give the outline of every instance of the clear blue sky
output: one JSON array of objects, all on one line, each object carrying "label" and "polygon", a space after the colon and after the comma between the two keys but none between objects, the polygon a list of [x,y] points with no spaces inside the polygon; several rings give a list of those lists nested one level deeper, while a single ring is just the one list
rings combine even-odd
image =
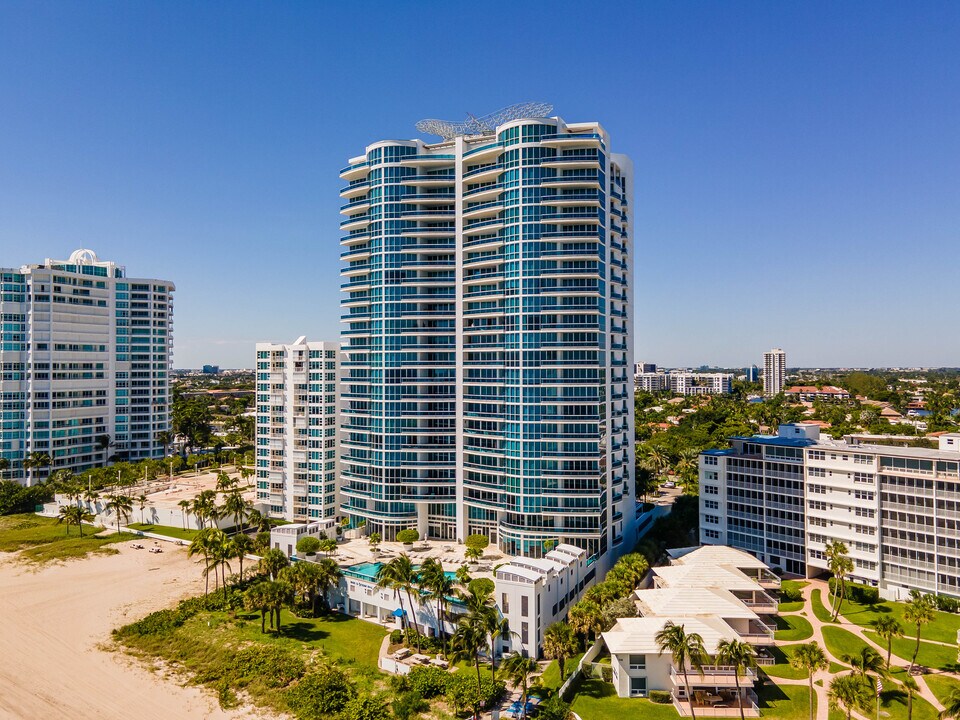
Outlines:
[{"label": "clear blue sky", "polygon": [[415,137],[414,122],[423,117],[460,118],[524,100],[546,100],[567,121],[600,120],[612,134],[614,149],[632,155],[636,172],[634,219],[637,358],[666,365],[759,363],[765,348],[784,346],[790,365],[960,365],[960,282],[960,3],[851,2],[482,2],[8,2],[0,3],[0,266],[14,266],[88,247],[138,273],[176,281],[176,366],[250,367],[256,340],[333,339],[339,335],[338,169],[373,140]]}]

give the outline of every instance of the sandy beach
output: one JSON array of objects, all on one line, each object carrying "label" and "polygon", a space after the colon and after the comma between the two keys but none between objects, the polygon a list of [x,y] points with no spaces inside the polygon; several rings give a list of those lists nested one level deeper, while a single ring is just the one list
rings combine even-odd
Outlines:
[{"label": "sandy beach", "polygon": [[110,642],[110,630],[204,589],[198,566],[187,558],[185,549],[167,543],[161,556],[121,544],[119,555],[99,556],[39,568],[17,563],[15,555],[0,553],[0,615],[5,621],[0,634],[3,659],[0,663],[0,718],[24,720],[68,717],[72,720],[105,720],[207,718],[222,720],[247,720],[272,717],[266,713],[245,709],[223,712],[211,692],[194,687],[183,687],[173,678],[165,677],[126,654],[100,649],[99,645]]}]

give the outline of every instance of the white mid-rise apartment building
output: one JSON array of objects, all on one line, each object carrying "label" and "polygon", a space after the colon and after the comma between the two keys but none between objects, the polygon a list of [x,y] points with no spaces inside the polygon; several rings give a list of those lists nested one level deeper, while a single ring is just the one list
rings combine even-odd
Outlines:
[{"label": "white mid-rise apartment building", "polygon": [[509,555],[541,556],[550,543],[576,545],[607,561],[636,542],[633,403],[629,375],[633,368],[632,238],[631,223],[632,167],[628,157],[612,152],[612,139],[599,123],[569,124],[557,117],[517,117],[488,128],[477,124],[433,144],[419,140],[374,142],[342,169],[343,254],[344,388],[342,513],[391,539],[403,528],[415,527],[424,538],[457,539],[482,532]]},{"label": "white mid-rise apartment building", "polygon": [[[816,425],[782,425],[777,437],[733,438],[730,450],[708,451],[701,455],[701,543],[727,544],[750,551],[763,560],[792,573],[813,576],[827,571],[826,544],[835,540],[845,542],[854,565],[852,580],[877,586],[885,597],[905,597],[911,589],[960,597],[960,434],[940,435],[937,449],[904,446],[910,438],[850,436],[842,440],[821,439]],[[781,457],[785,451],[802,457],[786,461]],[[880,444],[900,441],[900,445]]]},{"label": "white mid-rise apartment building", "polygon": [[[11,465],[3,476],[28,484],[45,478],[60,468],[77,472],[104,465],[112,458],[131,460],[163,457],[164,447],[157,435],[171,430],[170,381],[174,284],[165,280],[128,278],[124,267],[98,258],[93,251],[77,250],[66,260],[51,260],[14,269],[1,269],[0,316],[0,402],[3,417],[0,432],[0,453]],[[24,470],[23,459],[34,452],[49,458],[51,465]]]},{"label": "white mid-rise apartment building", "polygon": [[726,394],[731,392],[733,375],[726,373],[708,373],[673,371],[666,373],[666,381],[671,392],[685,396],[709,394]]},{"label": "white mid-rise apartment building", "polygon": [[764,353],[763,386],[765,395],[771,397],[783,392],[786,379],[786,354],[781,348],[776,348]]},{"label": "white mid-rise apartment building", "polygon": [[667,386],[667,375],[663,372],[643,372],[634,375],[635,389],[650,393],[658,393],[663,391]]},{"label": "white mid-rise apartment building", "polygon": [[308,342],[304,336],[289,344],[258,343],[256,347],[256,466],[257,500],[269,506],[270,515],[294,522],[304,522],[335,517],[338,510],[339,439],[338,434],[340,347],[337,342]]}]

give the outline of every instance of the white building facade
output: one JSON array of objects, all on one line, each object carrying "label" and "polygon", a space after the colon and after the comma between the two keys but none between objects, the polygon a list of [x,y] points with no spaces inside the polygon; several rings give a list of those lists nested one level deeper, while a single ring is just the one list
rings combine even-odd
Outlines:
[{"label": "white building facade", "polygon": [[771,397],[783,392],[786,379],[786,354],[781,348],[776,348],[764,353],[763,384],[764,396]]},{"label": "white building facade", "polygon": [[[104,465],[112,458],[132,461],[163,456],[164,448],[157,435],[171,430],[170,383],[174,284],[165,280],[128,278],[124,267],[98,258],[94,252],[85,249],[74,252],[67,260],[51,260],[17,269],[0,269],[2,288],[0,295],[0,401],[3,417],[0,432],[0,454],[11,464],[4,477],[29,484],[48,477],[50,473],[64,468],[76,472]],[[24,470],[23,459],[31,452],[49,456],[51,465]]]},{"label": "white building facade", "polygon": [[733,376],[727,373],[700,373],[676,371],[666,373],[666,381],[671,392],[685,396],[709,394],[727,394],[731,392]]},{"label": "white building facade", "polygon": [[[826,572],[826,544],[842,540],[854,564],[851,580],[878,587],[884,597],[905,598],[911,589],[960,598],[960,434],[940,435],[937,449],[870,444],[870,438],[851,436],[843,440],[821,439],[815,425],[785,425],[777,437],[733,438],[731,450],[707,451],[701,455],[701,543],[728,544],[751,552],[761,559],[794,574],[812,576]],[[790,452],[791,460],[780,457]]]},{"label": "white building facade", "polygon": [[289,344],[258,343],[256,347],[256,467],[257,501],[268,506],[271,516],[295,522],[317,521],[334,517],[338,511],[338,476],[339,468],[338,429],[340,361],[340,345],[335,342],[308,342],[304,336]]},{"label": "white building facade", "polygon": [[637,390],[650,393],[659,393],[666,389],[668,385],[667,380],[667,375],[662,372],[644,372],[634,375],[635,389]]},{"label": "white building facade", "polygon": [[634,542],[633,405],[630,383],[633,315],[631,207],[632,169],[627,157],[610,152],[611,139],[598,123],[567,124],[558,118],[511,119],[490,131],[429,144],[419,140],[375,142],[342,170],[343,223],[344,396],[342,513],[391,539],[403,528],[416,527],[424,538],[457,539],[482,532],[509,555],[542,556],[549,542],[574,544],[606,560]]}]

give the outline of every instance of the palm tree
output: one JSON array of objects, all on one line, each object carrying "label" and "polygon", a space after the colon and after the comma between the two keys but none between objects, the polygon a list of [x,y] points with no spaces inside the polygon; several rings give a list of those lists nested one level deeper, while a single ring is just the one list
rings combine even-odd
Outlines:
[{"label": "palm tree", "polygon": [[926,596],[916,593],[912,595],[903,612],[903,618],[905,622],[915,625],[916,629],[916,644],[909,668],[910,673],[913,670],[920,647],[921,631],[922,626],[934,620],[935,616],[930,599]]},{"label": "palm tree", "polygon": [[236,480],[230,476],[227,472],[221,471],[217,475],[216,490],[219,492],[224,493],[228,491],[236,484]]},{"label": "palm tree", "polygon": [[293,589],[288,582],[277,581],[275,582],[269,582],[267,586],[267,593],[268,605],[272,612],[275,618],[277,635],[281,633],[281,612],[284,606],[289,605],[292,601],[294,593]]},{"label": "palm tree", "polygon": [[886,666],[889,671],[892,649],[892,640],[903,636],[903,628],[893,617],[881,617],[872,622],[874,629],[879,637],[886,641],[887,649]]},{"label": "palm tree", "polygon": [[343,576],[339,566],[335,561],[329,558],[324,558],[314,565],[319,569],[317,581],[317,586],[320,594],[323,598],[327,611],[331,611],[331,606],[328,594],[330,589],[338,586]]},{"label": "palm tree", "polygon": [[[949,717],[955,719],[960,717],[960,688],[954,687],[949,692],[944,702],[944,710],[939,713],[940,720],[947,720]],[[912,699],[908,692],[908,701]],[[908,678],[916,684],[912,677]],[[904,682],[904,687],[906,687],[906,682]],[[908,720],[912,719],[908,715]]]},{"label": "palm tree", "polygon": [[230,492],[225,499],[223,509],[226,515],[231,515],[234,520],[235,532],[241,532],[243,523],[245,519],[250,511],[250,504],[245,500],[239,492]]},{"label": "palm tree", "polygon": [[102,463],[106,466],[107,460],[107,450],[113,445],[113,441],[109,435],[104,434],[96,437],[96,445],[103,455]]},{"label": "palm tree", "polygon": [[566,622],[561,621],[554,623],[546,628],[544,635],[543,651],[545,659],[556,660],[560,669],[561,680],[565,680],[565,661],[577,651],[577,642],[572,629]]},{"label": "palm tree", "polygon": [[240,579],[243,580],[243,563],[246,555],[253,552],[254,546],[253,540],[246,534],[242,533],[235,535],[232,539],[234,553],[233,557],[237,558],[239,562],[239,571]]},{"label": "palm tree", "polygon": [[274,548],[267,551],[262,557],[259,564],[261,571],[267,573],[272,581],[276,580],[280,570],[290,564],[289,560],[282,550]]},{"label": "palm tree", "polygon": [[99,498],[99,493],[91,488],[90,488],[83,493],[83,499],[92,506]]},{"label": "palm tree", "polygon": [[460,619],[451,639],[454,659],[468,660],[475,665],[477,676],[477,691],[474,704],[474,720],[479,720],[480,714],[481,682],[480,663],[480,656],[487,646],[487,635],[483,627],[472,621],[468,614]]},{"label": "palm tree", "polygon": [[716,664],[732,666],[735,671],[735,681],[741,720],[745,720],[743,705],[743,697],[740,692],[739,679],[741,672],[746,673],[747,669],[756,667],[756,653],[753,647],[749,644],[736,639],[720,641],[717,646]]},{"label": "palm tree", "polygon": [[317,564],[308,562],[299,562],[281,569],[279,576],[279,580],[290,584],[296,595],[304,600],[310,605],[312,614],[316,617],[316,601],[318,581],[321,570]]},{"label": "palm tree", "polygon": [[[406,594],[413,624],[419,638],[420,632],[412,599],[411,592],[417,585],[418,577],[411,560],[405,552],[380,567],[377,573],[377,586],[393,589],[398,596],[401,590]],[[403,610],[402,597],[401,599],[401,610]]]},{"label": "palm tree", "polygon": [[825,551],[828,569],[833,575],[836,581],[834,587],[839,586],[840,592],[838,596],[834,591],[833,621],[836,621],[843,601],[845,597],[846,583],[846,576],[853,571],[853,561],[849,556],[846,544],[838,540],[827,542]]},{"label": "palm tree", "polygon": [[569,611],[568,621],[573,631],[577,634],[583,636],[589,641],[595,638],[598,633],[604,631],[604,616],[601,607],[594,601],[584,598],[574,604]]},{"label": "palm tree", "polygon": [[420,569],[420,584],[421,588],[430,592],[436,598],[437,618],[437,630],[442,642],[444,655],[446,654],[447,646],[447,636],[444,625],[446,614],[447,598],[454,593],[454,583],[447,575],[440,562],[433,558],[427,558],[423,563]]},{"label": "palm tree", "polygon": [[[267,613],[270,607],[267,590],[268,581],[262,581],[253,585],[244,593],[243,597],[244,607],[249,610],[259,611],[261,615],[261,633],[265,634],[266,630],[265,623]],[[271,629],[273,625],[273,616],[271,611]]]},{"label": "palm tree", "polygon": [[884,673],[884,662],[882,657],[872,648],[868,646],[863,646],[857,654],[845,654],[841,656],[841,660],[851,666],[851,674],[859,676],[865,679],[869,679],[869,673],[873,672],[879,675]]},{"label": "palm tree", "polygon": [[258,510],[252,508],[247,515],[247,520],[251,526],[257,530],[257,532],[268,532],[270,529],[270,525],[269,518]]},{"label": "palm tree", "polygon": [[[915,679],[911,675],[906,675],[901,682],[902,687],[907,697],[907,720],[912,720],[913,698],[919,691],[919,687]],[[941,718],[950,706],[945,704],[945,709],[941,714]]]},{"label": "palm tree", "polygon": [[69,535],[69,529],[70,525],[76,525],[79,529],[81,539],[83,536],[82,526],[84,522],[92,522],[94,519],[94,515],[84,508],[74,505],[66,505],[60,507],[59,512],[58,524],[65,523],[66,527],[67,535]]},{"label": "palm tree", "polygon": [[174,439],[174,435],[169,431],[161,431],[156,434],[155,440],[162,445],[164,449],[164,457],[169,456],[169,447],[172,443]]},{"label": "palm tree", "polygon": [[186,521],[189,517],[192,511],[193,504],[190,500],[184,499],[177,503],[180,508],[182,512],[181,518],[182,522],[182,526],[185,531],[186,528]]},{"label": "palm tree", "polygon": [[2,479],[5,472],[9,469],[10,465],[10,461],[6,458],[0,456],[0,479]]},{"label": "palm tree", "polygon": [[702,636],[697,633],[686,633],[683,625],[677,625],[669,620],[654,638],[659,648],[660,656],[667,650],[671,653],[674,664],[682,674],[684,681],[686,695],[690,706],[691,718],[695,720],[694,702],[688,678],[687,668],[688,664],[701,675],[704,662],[707,657]]},{"label": "palm tree", "polygon": [[203,574],[205,579],[205,595],[208,594],[209,588],[210,556],[211,547],[210,532],[206,529],[201,529],[197,534],[191,543],[188,549],[188,557],[192,557],[196,555],[202,555],[204,564]]},{"label": "palm tree", "polygon": [[148,503],[147,497],[145,494],[141,494],[136,498],[141,514],[141,523],[145,525],[144,514],[145,508]]},{"label": "palm tree", "polygon": [[831,707],[845,713],[848,720],[850,720],[853,710],[867,710],[869,703],[870,693],[867,683],[859,676],[849,674],[834,677],[829,686],[828,696]]},{"label": "palm tree", "polygon": [[520,684],[522,688],[521,703],[521,718],[526,718],[526,713],[528,682],[529,675],[537,671],[539,667],[536,661],[520,654],[516,653],[504,661],[502,668],[514,684]]},{"label": "palm tree", "polygon": [[815,640],[797,647],[790,661],[792,667],[799,670],[804,670],[808,673],[809,691],[809,708],[810,720],[813,720],[814,712],[814,700],[813,677],[817,671],[825,670],[830,666],[825,652]]},{"label": "palm tree", "polygon": [[127,522],[133,508],[133,503],[131,498],[127,496],[118,494],[108,495],[108,501],[105,506],[108,513],[115,512],[117,517],[117,528],[118,536],[120,533],[121,519]]},{"label": "palm tree", "polygon": [[22,462],[22,466],[24,470],[28,471],[28,485],[32,483],[33,475],[32,470],[51,466],[52,461],[51,458],[47,453],[40,451],[35,451],[26,455]]}]

